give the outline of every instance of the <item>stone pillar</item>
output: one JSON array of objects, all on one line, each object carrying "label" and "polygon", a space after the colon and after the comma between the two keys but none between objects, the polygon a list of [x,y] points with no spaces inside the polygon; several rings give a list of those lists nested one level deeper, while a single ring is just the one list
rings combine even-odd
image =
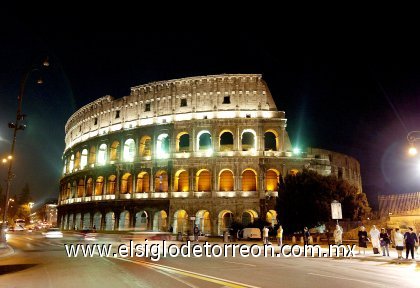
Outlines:
[{"label": "stone pillar", "polygon": [[150,170],[150,175],[149,180],[150,182],[149,187],[150,187],[149,189],[151,193],[155,192],[154,181],[155,179],[154,170],[152,167]]}]

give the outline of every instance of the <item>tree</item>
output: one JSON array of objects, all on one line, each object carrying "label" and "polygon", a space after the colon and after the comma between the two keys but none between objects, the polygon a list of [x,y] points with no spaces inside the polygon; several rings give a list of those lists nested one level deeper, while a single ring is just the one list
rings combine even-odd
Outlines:
[{"label": "tree", "polygon": [[343,211],[343,218],[354,220],[359,220],[365,216],[370,210],[365,193],[358,193],[357,189],[346,181],[337,179],[335,176],[323,176],[313,171],[304,170],[304,171],[295,175],[288,175],[284,180],[284,185],[280,181],[278,190],[277,209],[278,217],[281,224],[290,232],[301,231],[304,226],[313,227],[331,220],[331,202],[334,200],[341,202]]},{"label": "tree", "polygon": [[26,183],[22,190],[23,191],[19,194],[18,203],[19,204],[28,204],[31,200],[30,189],[28,183]]}]

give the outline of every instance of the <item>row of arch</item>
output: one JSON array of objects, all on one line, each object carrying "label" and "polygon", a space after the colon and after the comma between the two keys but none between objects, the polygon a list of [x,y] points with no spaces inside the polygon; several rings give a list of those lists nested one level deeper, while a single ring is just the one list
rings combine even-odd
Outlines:
[{"label": "row of arch", "polygon": [[[126,172],[118,180],[116,175],[112,174],[104,178],[104,176],[80,178],[76,180],[66,182],[62,182],[60,192],[61,200],[64,200],[79,197],[85,197],[116,194],[116,192],[123,194],[154,192],[185,192],[191,191],[204,192],[209,192],[213,190],[222,191],[258,191],[258,184],[257,173],[254,169],[248,168],[244,169],[239,177],[235,176],[232,170],[226,168],[219,171],[217,179],[217,183],[212,184],[212,174],[210,170],[206,169],[202,169],[191,175],[186,169],[180,169],[175,172],[173,176],[173,187],[171,187],[167,170],[160,170],[155,173],[154,177],[150,177],[149,171],[142,171],[136,175]],[[273,191],[277,190],[280,174],[278,170],[274,169],[269,169],[265,172],[264,187],[265,191]],[[235,182],[235,177],[240,179]]]},{"label": "row of arch", "polygon": [[[171,151],[170,138],[168,133],[160,133],[156,139],[155,146],[153,148],[152,137],[148,135],[142,136],[138,141],[138,146],[134,138],[129,138],[123,141],[123,146],[117,139],[110,144],[102,143],[98,146],[93,146],[81,150],[67,156],[64,160],[64,174],[71,173],[85,168],[90,165],[105,165],[110,162],[133,162],[142,158],[146,160],[152,156],[153,149],[156,158],[168,158]],[[207,130],[201,130],[196,137],[196,147],[192,148],[190,144],[191,139],[189,133],[185,131],[178,133],[176,137],[175,152],[185,152],[198,151],[213,152],[213,142],[211,133]],[[252,129],[244,129],[241,134],[240,148],[238,141],[237,149],[244,151],[255,151],[257,148],[256,132]],[[230,130],[226,129],[219,133],[219,151],[231,151],[235,150],[234,133]],[[279,134],[274,130],[267,130],[264,134],[264,150],[270,150],[277,151],[279,148]]]},{"label": "row of arch", "polygon": [[[173,216],[170,220],[166,211],[164,210],[149,212],[145,210],[139,211],[131,215],[129,211],[125,210],[118,213],[111,211],[104,213],[97,211],[93,214],[89,212],[81,213],[69,213],[61,216],[61,229],[68,230],[93,229],[106,231],[121,230],[160,231],[169,231],[175,233],[189,234],[192,230],[193,225],[197,225],[200,231],[204,234],[210,235],[215,234],[220,235],[231,227],[232,223],[239,219],[243,226],[247,226],[251,224],[259,218],[258,212],[252,209],[247,209],[242,212],[239,218],[232,211],[227,209],[219,211],[216,215],[212,215],[207,209],[198,210],[194,215],[196,220],[191,219],[186,210],[180,209],[173,213]],[[265,216],[265,220],[273,226],[276,224],[277,213],[273,210],[269,210]]]}]

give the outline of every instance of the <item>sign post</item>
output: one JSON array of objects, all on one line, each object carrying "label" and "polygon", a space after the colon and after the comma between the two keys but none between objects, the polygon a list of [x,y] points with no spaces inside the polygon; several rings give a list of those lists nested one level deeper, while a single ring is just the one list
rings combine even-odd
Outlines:
[{"label": "sign post", "polygon": [[342,212],[341,203],[335,200],[333,200],[331,204],[332,219],[335,220],[337,220],[337,226],[338,224],[338,220],[341,219],[342,219]]}]

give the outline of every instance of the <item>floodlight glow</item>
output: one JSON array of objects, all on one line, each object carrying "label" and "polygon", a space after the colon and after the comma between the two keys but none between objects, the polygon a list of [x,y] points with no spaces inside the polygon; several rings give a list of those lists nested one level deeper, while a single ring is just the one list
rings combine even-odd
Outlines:
[{"label": "floodlight glow", "polygon": [[298,155],[296,154],[300,154],[301,151],[300,148],[294,148],[293,150],[293,154]]},{"label": "floodlight glow", "polygon": [[213,152],[213,150],[214,149],[211,148],[207,149],[206,154],[207,158],[208,157],[212,156]]},{"label": "floodlight glow", "polygon": [[410,147],[408,151],[408,153],[410,156],[414,156],[417,155],[418,152],[416,148],[414,147]]}]

